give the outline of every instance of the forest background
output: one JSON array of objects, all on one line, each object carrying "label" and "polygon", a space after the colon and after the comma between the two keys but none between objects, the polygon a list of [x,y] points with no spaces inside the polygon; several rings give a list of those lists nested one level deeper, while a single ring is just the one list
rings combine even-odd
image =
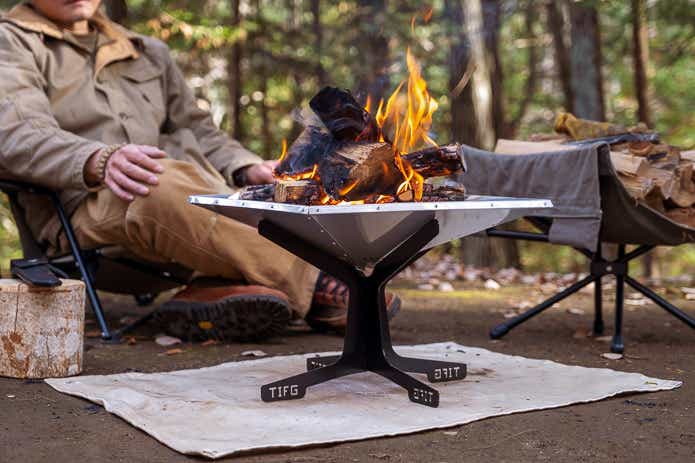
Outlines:
[{"label": "forest background", "polygon": [[[666,142],[688,149],[695,149],[695,0],[555,0],[435,0],[430,2],[382,0],[325,1],[307,0],[105,0],[106,11],[115,20],[139,32],[160,38],[171,47],[202,107],[209,108],[219,126],[266,159],[279,157],[283,138],[292,141],[301,129],[292,111],[303,106],[324,84],[348,88],[361,100],[387,98],[406,75],[405,54],[408,46],[419,61],[430,91],[439,104],[431,136],[441,143],[455,141],[491,150],[498,138],[524,138],[536,133],[551,133],[555,114],[564,110],[585,118],[631,125],[641,121],[658,131]],[[471,238],[438,252],[451,252],[468,265],[499,267],[517,266],[527,271],[585,271],[585,260],[568,248],[532,243],[517,243]],[[683,246],[674,249],[660,248],[654,258],[641,264],[645,273],[661,276],[695,273],[695,247]],[[17,233],[4,197],[0,202],[0,265],[6,270],[8,258],[21,255]],[[0,0],[0,10],[6,10],[20,2]]]}]

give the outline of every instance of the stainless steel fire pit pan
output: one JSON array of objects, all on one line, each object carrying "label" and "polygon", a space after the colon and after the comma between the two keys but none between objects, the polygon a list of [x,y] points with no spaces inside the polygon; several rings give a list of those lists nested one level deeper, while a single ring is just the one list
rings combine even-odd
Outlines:
[{"label": "stainless steel fire pit pan", "polygon": [[280,203],[240,200],[228,195],[196,195],[189,197],[189,202],[242,222],[256,228],[261,220],[265,219],[291,231],[322,250],[355,266],[363,269],[376,264],[430,220],[436,219],[439,224],[439,234],[423,249],[428,249],[451,240],[483,231],[487,228],[525,216],[536,214],[540,210],[552,207],[551,200],[523,199],[482,196],[472,196],[465,201],[316,206],[306,206]]}]

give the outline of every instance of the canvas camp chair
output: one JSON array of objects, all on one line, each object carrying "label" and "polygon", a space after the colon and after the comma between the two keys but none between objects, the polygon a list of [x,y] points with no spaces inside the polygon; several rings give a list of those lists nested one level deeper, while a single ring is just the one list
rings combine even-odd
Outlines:
[{"label": "canvas camp chair", "polygon": [[[491,339],[499,339],[516,327],[592,283],[595,289],[593,330],[596,335],[603,334],[602,280],[611,274],[616,279],[615,319],[611,350],[619,354],[624,351],[623,328],[624,289],[626,284],[690,327],[695,329],[695,319],[628,274],[630,262],[650,252],[657,246],[675,246],[695,242],[695,230],[674,222],[659,212],[632,198],[621,183],[611,162],[609,146],[605,142],[575,146],[564,151],[517,154],[500,154],[464,147],[468,171],[457,180],[465,184],[468,193],[478,194],[552,199],[554,207],[548,215],[527,218],[537,229],[538,233],[496,229],[487,230],[487,235],[506,239],[538,241],[571,246],[589,260],[588,275],[527,311],[496,326],[490,332]],[[602,243],[618,244],[617,258],[607,258],[601,254]],[[628,252],[628,245],[637,246]]]},{"label": "canvas camp chair", "polygon": [[151,318],[152,311],[132,323],[117,330],[110,329],[105,317],[97,289],[113,293],[133,295],[139,306],[146,306],[151,304],[159,293],[187,284],[191,279],[193,272],[176,264],[157,264],[144,262],[128,255],[123,249],[117,246],[108,246],[92,249],[82,249],[77,241],[69,219],[57,193],[35,185],[14,181],[0,180],[0,190],[7,195],[11,209],[19,234],[23,254],[26,259],[45,257],[45,251],[33,237],[25,220],[24,212],[18,200],[19,194],[33,194],[48,197],[58,217],[69,245],[70,252],[64,255],[48,257],[48,262],[72,277],[81,279],[85,284],[87,298],[99,324],[102,339],[115,342],[119,341],[122,335],[145,322]]}]

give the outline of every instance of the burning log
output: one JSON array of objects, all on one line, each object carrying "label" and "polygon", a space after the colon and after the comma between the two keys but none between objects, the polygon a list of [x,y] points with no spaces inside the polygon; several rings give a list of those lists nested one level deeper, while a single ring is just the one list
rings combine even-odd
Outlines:
[{"label": "burning log", "polygon": [[248,186],[241,190],[239,195],[239,199],[243,200],[258,201],[273,201],[275,194],[275,184],[263,184],[261,185],[252,185]]},{"label": "burning log", "polygon": [[335,140],[331,134],[318,127],[308,126],[293,143],[287,152],[282,158],[278,166],[275,170],[276,175],[284,176],[289,176],[311,171],[320,161],[332,148],[335,144]]},{"label": "burning log", "polygon": [[325,125],[337,141],[354,141],[375,142],[379,140],[380,130],[376,122],[369,113],[355,99],[348,91],[332,87],[325,87],[316,95],[312,99],[309,104],[312,109]]},{"label": "burning log", "polygon": [[274,195],[274,202],[310,205],[319,203],[322,196],[321,188],[319,184],[312,180],[280,180],[275,184]]},{"label": "burning log", "polygon": [[[392,146],[386,143],[348,143],[341,146],[325,156],[318,164],[318,173],[325,191],[334,199],[358,200],[374,194],[389,195],[396,195],[398,188],[404,181],[404,175],[396,164]],[[455,144],[438,147],[432,147],[402,156],[405,165],[409,164],[422,179],[459,173],[465,170],[460,146]]]},{"label": "burning log", "polygon": [[395,165],[393,149],[388,143],[350,143],[341,146],[322,159],[318,166],[318,174],[324,189],[333,199],[357,200],[376,193],[384,195],[395,195],[397,187],[403,182],[403,176]]},{"label": "burning log", "polygon": [[422,201],[426,202],[449,201],[462,201],[466,199],[465,189],[463,185],[453,185],[435,186],[431,184],[425,184],[423,187],[423,196]]},{"label": "burning log", "polygon": [[456,144],[452,144],[439,147],[433,147],[403,155],[402,158],[408,162],[417,173],[426,178],[441,176],[447,176],[456,173],[460,173],[466,170],[462,149],[460,145]]}]

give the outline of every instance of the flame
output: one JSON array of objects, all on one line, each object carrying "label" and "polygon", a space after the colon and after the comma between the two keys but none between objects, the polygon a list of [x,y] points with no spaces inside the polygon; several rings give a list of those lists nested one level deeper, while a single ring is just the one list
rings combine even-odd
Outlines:
[{"label": "flame", "polygon": [[288,139],[284,138],[282,140],[282,151],[280,157],[278,158],[278,162],[281,162],[286,158],[288,149],[287,148],[287,140]]},{"label": "flame", "polygon": [[[378,103],[374,118],[380,130],[379,142],[385,142],[388,137],[393,149],[393,164],[382,163],[385,177],[396,168],[403,178],[395,192],[395,196],[382,194],[375,198],[376,194],[364,199],[350,201],[331,198],[322,188],[320,203],[326,205],[361,204],[368,202],[382,203],[395,201],[398,196],[412,190],[413,201],[421,201],[423,196],[424,179],[402,155],[410,152],[424,144],[439,146],[428,134],[432,124],[433,115],[438,108],[437,102],[429,94],[426,82],[422,75],[420,66],[408,47],[406,55],[408,78],[400,83],[386,101],[382,98]],[[313,170],[296,174],[279,176],[282,179],[299,180],[312,179],[321,185],[318,173],[318,165],[314,165]],[[358,182],[356,181],[338,191],[340,197],[343,198],[357,187]],[[423,21],[428,22],[432,16],[432,8],[428,7],[422,11]],[[364,108],[371,114],[373,102],[372,96],[368,95]],[[283,140],[283,150],[280,161],[284,159],[287,153],[286,140]],[[410,25],[415,26],[415,16]]]},{"label": "flame", "polygon": [[346,195],[356,187],[359,182],[360,181],[356,180],[354,182],[348,185],[339,191],[339,195],[341,196],[345,196]]}]

